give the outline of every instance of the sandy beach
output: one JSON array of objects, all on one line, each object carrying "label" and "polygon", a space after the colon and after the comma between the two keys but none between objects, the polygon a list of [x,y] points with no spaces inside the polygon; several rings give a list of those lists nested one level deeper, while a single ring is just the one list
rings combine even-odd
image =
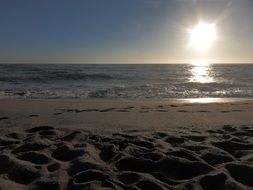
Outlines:
[{"label": "sandy beach", "polygon": [[93,0],[48,0],[40,1],[26,0],[20,1],[2,0],[0,4],[1,23],[0,38],[0,190],[253,190],[253,23],[253,0],[124,0],[97,1]]},{"label": "sandy beach", "polygon": [[135,190],[158,189],[200,189],[207,190],[253,189],[252,177],[253,173],[253,116],[253,101],[241,101],[235,102],[202,104],[180,103],[165,101],[97,101],[56,100],[0,100],[0,153],[0,189],[120,189],[131,189]]}]

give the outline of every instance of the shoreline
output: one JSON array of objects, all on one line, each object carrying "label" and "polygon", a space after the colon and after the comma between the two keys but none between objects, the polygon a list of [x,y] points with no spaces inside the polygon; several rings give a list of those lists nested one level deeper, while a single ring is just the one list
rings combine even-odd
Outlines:
[{"label": "shoreline", "polygon": [[253,110],[253,100],[225,102],[205,103],[189,103],[181,102],[159,101],[99,101],[94,101],[86,100],[82,101],[72,100],[0,100],[0,118],[7,118],[0,121],[3,128],[11,128],[14,126],[19,127],[37,125],[50,125],[61,128],[78,128],[101,131],[107,130],[108,131],[138,128],[152,130],[163,128],[192,127],[199,127],[203,128],[210,127],[219,127],[225,125],[246,125],[253,124],[253,120],[252,116]]},{"label": "shoreline", "polygon": [[221,103],[238,102],[242,102],[253,101],[253,97],[236,97],[231,98],[225,97],[226,98],[214,97],[205,97],[201,98],[174,98],[154,99],[147,99],[149,98],[143,99],[114,99],[94,98],[44,98],[0,98],[0,102],[5,101],[30,101],[59,102],[130,102],[134,103],[143,102],[158,102],[163,103],[167,102],[172,103],[195,103],[193,104],[200,103],[198,104],[204,103],[202,104],[211,103]]}]

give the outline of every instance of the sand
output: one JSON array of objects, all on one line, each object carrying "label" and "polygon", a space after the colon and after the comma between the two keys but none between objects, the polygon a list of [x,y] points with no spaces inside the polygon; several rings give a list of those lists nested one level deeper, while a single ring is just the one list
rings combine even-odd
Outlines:
[{"label": "sand", "polygon": [[55,190],[62,189],[107,189],[148,190],[165,189],[186,190],[190,189],[207,190],[228,190],[253,189],[253,101],[201,104],[179,103],[164,101],[77,101],[71,100],[67,101],[17,100],[0,100],[0,189],[39,189]]}]

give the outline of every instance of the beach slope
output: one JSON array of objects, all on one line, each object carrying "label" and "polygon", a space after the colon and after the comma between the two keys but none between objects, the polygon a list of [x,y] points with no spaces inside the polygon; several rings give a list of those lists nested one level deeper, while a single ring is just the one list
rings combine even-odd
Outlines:
[{"label": "beach slope", "polygon": [[210,190],[253,189],[253,116],[253,102],[249,101],[224,103],[198,104],[163,102],[85,101],[35,101],[1,100],[0,105],[0,189],[55,189],[125,189],[130,190],[165,189],[186,190],[191,189]]}]

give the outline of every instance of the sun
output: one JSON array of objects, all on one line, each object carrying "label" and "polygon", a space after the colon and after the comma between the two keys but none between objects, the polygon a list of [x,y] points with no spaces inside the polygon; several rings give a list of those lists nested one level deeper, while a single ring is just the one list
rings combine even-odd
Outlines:
[{"label": "sun", "polygon": [[217,33],[216,24],[212,23],[207,23],[201,22],[193,28],[189,30],[190,39],[189,40],[189,47],[199,52],[206,52],[212,46],[214,42],[217,38]]}]

